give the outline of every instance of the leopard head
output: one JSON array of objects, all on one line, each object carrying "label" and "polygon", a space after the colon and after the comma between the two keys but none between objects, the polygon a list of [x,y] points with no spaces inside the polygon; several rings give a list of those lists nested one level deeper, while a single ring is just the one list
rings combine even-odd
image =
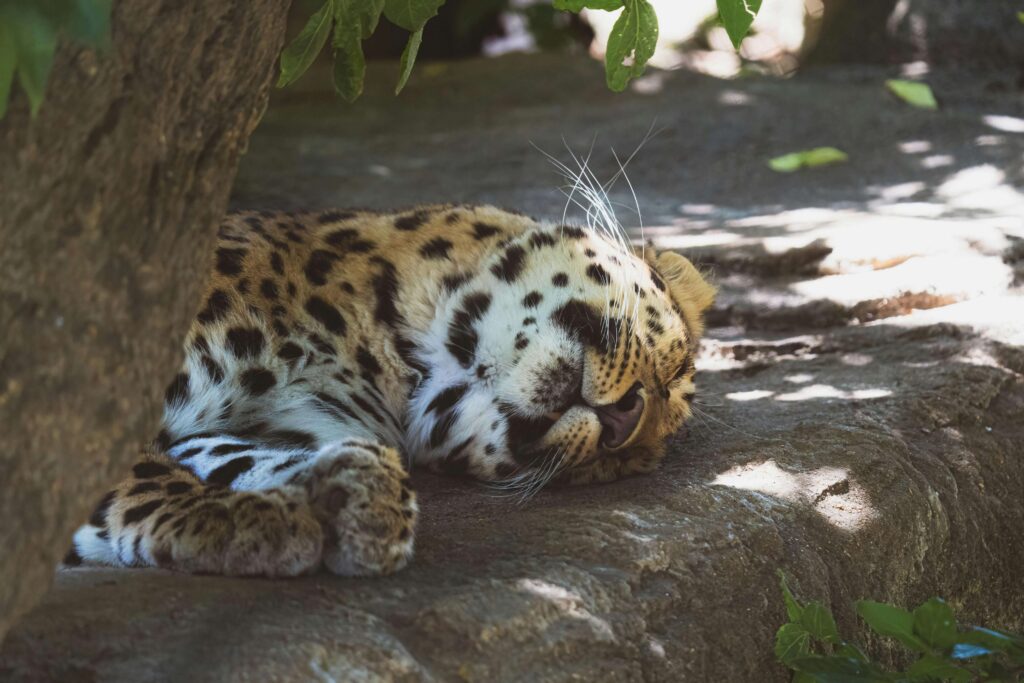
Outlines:
[{"label": "leopard head", "polygon": [[452,473],[465,473],[527,493],[554,479],[574,483],[610,480],[627,474],[651,471],[663,455],[665,441],[688,418],[694,393],[694,355],[703,330],[703,315],[716,293],[689,261],[676,253],[632,248],[593,230],[564,226],[541,226],[504,243],[484,261],[477,274],[452,292],[438,314],[423,345],[428,374],[412,398],[413,450],[420,460]]}]

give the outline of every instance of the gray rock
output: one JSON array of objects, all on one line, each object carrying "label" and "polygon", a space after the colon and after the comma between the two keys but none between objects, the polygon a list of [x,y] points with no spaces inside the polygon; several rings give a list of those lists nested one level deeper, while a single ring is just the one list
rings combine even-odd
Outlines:
[{"label": "gray rock", "polygon": [[[294,581],[237,580],[137,570],[79,569],[61,572],[50,595],[12,631],[0,650],[0,679],[17,681],[64,680],[324,681],[369,680],[570,681],[789,680],[772,655],[773,633],[785,618],[775,570],[784,569],[798,595],[832,605],[843,631],[886,661],[890,645],[867,636],[852,613],[852,600],[868,598],[912,605],[936,594],[947,597],[965,621],[1024,629],[1024,374],[1024,301],[1014,283],[1021,224],[1020,138],[989,127],[983,115],[1022,116],[1018,100],[981,94],[971,82],[940,75],[946,109],[938,114],[909,110],[885,97],[882,70],[832,71],[790,81],[721,82],[663,73],[658,94],[609,95],[594,64],[540,56],[463,64],[431,75],[422,66],[402,99],[386,94],[391,71],[371,70],[368,99],[349,109],[313,89],[286,93],[272,106],[240,174],[234,203],[251,206],[397,205],[439,199],[486,201],[560,218],[563,205],[545,161],[528,143],[558,154],[562,133],[579,149],[601,132],[592,160],[603,178],[614,168],[607,145],[625,157],[655,119],[665,130],[642,149],[629,173],[644,211],[645,237],[688,253],[712,269],[723,290],[699,364],[699,412],[656,474],[602,486],[549,490],[522,504],[468,482],[417,474],[424,512],[416,561],[402,574],[379,580],[348,580],[322,575]],[[849,164],[793,175],[773,174],[764,159],[817,144],[835,144],[851,153]],[[628,187],[615,186],[613,200],[632,203]]]}]

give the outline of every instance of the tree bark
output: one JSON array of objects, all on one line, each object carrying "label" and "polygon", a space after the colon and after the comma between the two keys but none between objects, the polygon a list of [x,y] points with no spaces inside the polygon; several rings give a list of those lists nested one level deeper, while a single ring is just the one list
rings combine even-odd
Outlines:
[{"label": "tree bark", "polygon": [[809,57],[809,63],[857,62],[862,63],[902,63],[916,61],[974,69],[1013,69],[1018,71],[1024,68],[1024,41],[1020,37],[1022,27],[1016,17],[1016,8],[1008,2],[979,2],[975,0],[823,0],[824,10],[817,43]]},{"label": "tree bark", "polygon": [[269,0],[120,0],[113,5],[112,49],[102,54],[65,44],[60,48],[39,116],[30,121],[24,98],[16,94],[0,130],[0,411],[0,635],[45,592],[75,527],[83,522],[107,486],[126,470],[139,448],[154,436],[164,386],[180,361],[180,346],[208,271],[210,247],[245,143],[264,110],[282,40],[289,3]]}]

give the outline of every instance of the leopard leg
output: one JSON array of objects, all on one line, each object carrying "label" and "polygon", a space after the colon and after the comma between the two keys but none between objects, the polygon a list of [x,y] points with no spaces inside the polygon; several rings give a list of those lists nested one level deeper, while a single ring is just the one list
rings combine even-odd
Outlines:
[{"label": "leopard leg", "polygon": [[292,576],[312,571],[323,562],[329,570],[342,575],[370,575],[390,573],[404,566],[412,554],[416,504],[396,450],[368,441],[339,441],[317,450],[266,445],[231,436],[201,435],[176,441],[165,457],[147,458],[133,467],[133,475],[107,494],[87,524],[76,533],[69,564],[77,560],[132,566],[156,566],[188,572],[234,575]]},{"label": "leopard leg", "polygon": [[308,493],[310,504],[325,533],[323,563],[332,573],[348,576],[359,576],[388,574],[403,568],[412,557],[418,507],[397,451],[371,441],[350,439],[331,443],[320,450],[310,468],[303,471],[296,479]]},{"label": "leopard leg", "polygon": [[315,570],[321,562],[323,534],[302,488],[285,486],[263,491],[239,491],[202,481],[191,470],[163,456],[152,456],[135,463],[131,477],[124,479],[100,501],[88,524],[77,530],[66,564],[85,562],[129,566],[155,566],[184,572],[277,577],[299,575]]}]

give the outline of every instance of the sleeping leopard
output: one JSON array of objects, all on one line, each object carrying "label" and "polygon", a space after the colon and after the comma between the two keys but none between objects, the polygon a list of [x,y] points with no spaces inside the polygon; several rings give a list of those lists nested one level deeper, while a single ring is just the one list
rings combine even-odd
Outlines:
[{"label": "sleeping leopard", "polygon": [[664,454],[664,441],[688,418],[694,393],[694,353],[715,291],[688,260],[678,254],[633,247],[596,229],[548,223],[489,206],[437,205],[404,211],[246,212],[229,215],[220,227],[211,280],[185,342],[183,366],[166,390],[162,430],[125,479],[106,495],[75,537],[65,562],[155,567],[194,573],[288,577],[325,569],[346,577],[388,574],[404,567],[412,556],[418,506],[407,475],[413,464],[528,491],[547,483],[602,482],[653,469]]}]

